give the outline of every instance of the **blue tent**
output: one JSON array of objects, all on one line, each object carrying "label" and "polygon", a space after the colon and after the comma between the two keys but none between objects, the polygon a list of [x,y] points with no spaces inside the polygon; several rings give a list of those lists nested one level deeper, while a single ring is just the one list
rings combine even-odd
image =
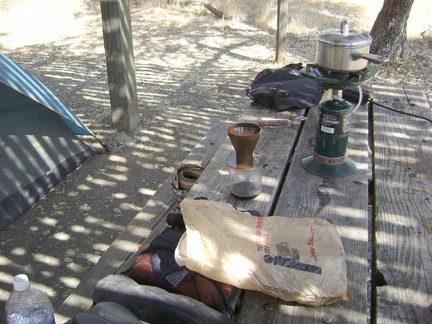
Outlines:
[{"label": "blue tent", "polygon": [[88,158],[96,152],[75,135],[94,135],[84,123],[59,100],[49,89],[33,76],[4,55],[0,53],[0,230],[4,228],[14,219],[22,214],[54,186]]}]

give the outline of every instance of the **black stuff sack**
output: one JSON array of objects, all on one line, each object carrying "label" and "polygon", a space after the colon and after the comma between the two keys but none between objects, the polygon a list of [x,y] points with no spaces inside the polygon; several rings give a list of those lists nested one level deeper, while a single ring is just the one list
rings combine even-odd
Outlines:
[{"label": "black stuff sack", "polygon": [[163,289],[168,292],[190,297],[200,302],[221,313],[228,313],[234,318],[232,307],[239,295],[241,290],[231,285],[215,281],[200,274],[190,270],[183,266],[177,264],[174,253],[180,238],[185,232],[183,217],[181,213],[171,212],[167,218],[167,223],[172,226],[164,229],[149,245],[142,248],[131,267],[125,274],[139,284],[144,285],[152,285]]},{"label": "black stuff sack", "polygon": [[303,77],[300,72],[303,67],[301,63],[289,64],[281,68],[275,69],[266,69],[260,72],[245,90],[248,97],[265,107],[271,107],[279,111],[291,109],[306,109],[317,105],[321,99],[323,94],[324,88],[322,84],[316,80],[307,77]]}]

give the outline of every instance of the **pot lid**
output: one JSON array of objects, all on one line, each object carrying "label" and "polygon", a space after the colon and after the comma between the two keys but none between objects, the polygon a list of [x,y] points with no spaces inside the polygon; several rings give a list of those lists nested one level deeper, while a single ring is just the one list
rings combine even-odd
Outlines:
[{"label": "pot lid", "polygon": [[347,21],[342,21],[340,28],[333,28],[324,30],[318,33],[317,37],[317,41],[327,45],[331,45],[349,47],[353,47],[364,46],[369,45],[372,41],[372,37],[364,32],[355,30],[350,30],[349,25]]}]

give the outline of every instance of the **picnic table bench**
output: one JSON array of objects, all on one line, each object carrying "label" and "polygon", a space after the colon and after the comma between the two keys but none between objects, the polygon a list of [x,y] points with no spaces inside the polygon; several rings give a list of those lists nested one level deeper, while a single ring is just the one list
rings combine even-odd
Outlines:
[{"label": "picnic table bench", "polygon": [[[187,195],[191,198],[206,197],[211,200],[228,202],[236,207],[256,210],[264,216],[311,217],[326,219],[336,226],[346,253],[349,286],[352,297],[350,301],[341,301],[327,306],[311,307],[286,302],[259,292],[246,291],[241,297],[238,309],[238,323],[362,323],[366,322],[393,323],[431,323],[432,281],[432,171],[431,122],[416,117],[404,115],[379,107],[375,102],[405,113],[431,118],[431,112],[424,93],[414,88],[389,85],[373,85],[368,88],[373,97],[372,104],[360,107],[353,115],[349,141],[348,154],[358,165],[354,175],[340,178],[325,178],[308,173],[301,165],[301,159],[312,154],[318,109],[278,112],[274,110],[252,105],[244,111],[241,121],[257,123],[261,118],[285,118],[290,120],[289,126],[264,128],[256,150],[266,158],[263,177],[263,192],[254,199],[238,199],[231,195],[227,186],[228,172],[225,161],[233,149],[226,132],[229,123],[216,123],[182,163],[202,164],[205,170]],[[131,264],[131,259],[140,245],[151,242],[166,226],[165,217],[176,204],[172,194],[171,179],[167,179],[71,294],[56,311],[57,323],[67,322],[77,314],[92,307],[92,292],[97,282],[109,274],[120,273]],[[294,120],[298,116],[308,116],[306,121]]]}]

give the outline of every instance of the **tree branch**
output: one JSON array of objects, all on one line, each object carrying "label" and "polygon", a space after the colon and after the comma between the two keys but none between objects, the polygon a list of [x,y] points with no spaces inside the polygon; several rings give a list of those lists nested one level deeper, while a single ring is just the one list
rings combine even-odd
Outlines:
[{"label": "tree branch", "polygon": [[226,16],[225,16],[223,12],[218,10],[210,4],[208,3],[203,3],[203,6],[219,18],[230,18]]}]

